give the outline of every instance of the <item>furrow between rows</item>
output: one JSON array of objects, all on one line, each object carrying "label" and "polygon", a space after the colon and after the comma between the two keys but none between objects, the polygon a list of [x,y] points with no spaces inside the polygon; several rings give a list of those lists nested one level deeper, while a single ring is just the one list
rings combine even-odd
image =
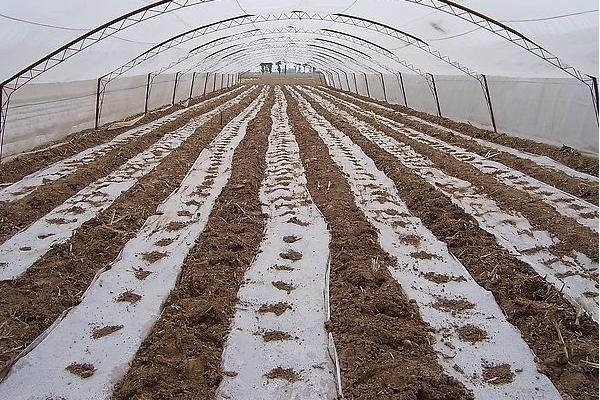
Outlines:
[{"label": "furrow between rows", "polygon": [[541,164],[560,170],[572,176],[576,176],[590,180],[590,176],[598,180],[598,159],[583,155],[577,151],[567,146],[558,147],[554,145],[544,143],[503,133],[498,133],[476,127],[468,123],[454,121],[450,119],[436,116],[398,105],[337,90],[325,89],[330,92],[335,93],[364,105],[387,108],[406,116],[433,126],[441,126],[452,131],[460,131],[474,139],[481,139],[493,146],[498,145],[511,149],[521,157],[534,159]]},{"label": "furrow between rows", "polygon": [[0,189],[0,203],[7,203],[16,201],[23,198],[41,186],[73,174],[81,167],[94,162],[100,157],[114,150],[163,126],[180,118],[185,118],[198,112],[203,108],[218,101],[222,98],[241,93],[241,87],[201,102],[189,108],[181,109],[144,125],[127,130],[113,138],[109,141],[86,149],[76,154],[59,161],[26,176],[4,188]]},{"label": "furrow between rows", "polygon": [[[362,136],[356,128],[345,121],[332,115],[315,103],[316,108],[337,128],[350,136],[353,142],[358,144],[385,174],[392,178],[402,198],[410,209],[439,239],[447,244],[452,254],[459,259],[479,285],[492,292],[508,320],[520,330],[523,337],[538,359],[540,370],[551,378],[556,387],[568,398],[592,400],[598,396],[598,386],[594,384],[581,386],[584,381],[597,382],[597,372],[592,365],[598,358],[597,342],[598,338],[597,324],[572,307],[557,289],[551,286],[530,267],[515,257],[497,243],[496,238],[479,227],[477,221],[462,210],[437,188],[400,163],[398,159]],[[442,282],[450,282],[448,276],[431,274],[430,278]]]},{"label": "furrow between rows", "polygon": [[168,399],[188,399],[213,398],[222,377],[221,358],[230,320],[235,311],[236,295],[243,280],[244,272],[258,251],[263,234],[264,220],[258,196],[258,190],[264,174],[267,137],[270,127],[270,112],[274,98],[271,93],[255,119],[250,122],[245,136],[235,151],[228,182],[217,199],[204,229],[191,252],[184,262],[180,278],[167,300],[160,317],[134,357],[129,370],[114,392],[113,399],[145,398]]},{"label": "furrow between rows", "polygon": [[[465,268],[448,250],[445,244],[437,239],[418,218],[413,216],[400,197],[394,184],[350,138],[334,127],[314,110],[307,100],[296,94],[302,112],[328,147],[331,157],[346,175],[358,206],[378,232],[382,248],[396,260],[389,270],[398,281],[408,297],[416,301],[423,319],[432,326],[438,358],[446,373],[458,379],[480,399],[492,399],[505,396],[515,399],[561,399],[558,391],[546,376],[538,372],[533,354],[517,330],[507,321],[492,294],[478,285]],[[468,330],[479,332],[483,340],[469,340],[465,334]],[[445,283],[431,277],[447,276],[451,280]],[[508,346],[513,351],[506,353]]]},{"label": "furrow between rows", "polygon": [[89,185],[25,229],[12,237],[0,245],[0,280],[9,280],[18,277],[55,245],[62,243],[69,239],[79,227],[106,209],[123,193],[130,189],[144,176],[150,173],[173,151],[181,146],[194,132],[220,113],[237,104],[252,91],[250,89],[210,111],[192,119],[182,127],[163,136],[160,140],[143,152],[130,159],[117,170]]},{"label": "furrow between rows", "polygon": [[[38,345],[16,363],[0,387],[0,397],[15,397],[23,394],[28,397],[105,398],[126,371],[127,366],[159,315],[162,305],[175,284],[185,258],[205,226],[215,201],[229,179],[234,151],[246,133],[247,124],[258,114],[268,91],[264,89],[262,94],[239,115],[226,125],[213,141],[200,155],[178,188],[157,209],[156,215],[149,217],[139,232],[126,244],[117,260],[101,274],[84,295],[82,301],[51,329]],[[33,379],[37,385],[27,385]]]},{"label": "furrow between rows", "polygon": [[326,327],[333,335],[340,361],[342,390],[345,398],[437,398],[441,392],[448,399],[464,400],[473,398],[471,393],[459,382],[442,371],[432,344],[431,329],[420,317],[416,305],[407,298],[387,267],[393,260],[380,246],[377,232],[357,206],[352,192],[344,175],[330,157],[327,147],[313,128],[299,111],[298,102],[286,92],[290,120],[300,151],[300,155],[306,172],[308,189],[316,205],[323,214],[330,228],[331,235],[330,250],[331,254],[330,287],[331,319]]},{"label": "furrow between rows", "polygon": [[335,351],[325,327],[328,316],[328,288],[329,234],[325,220],[314,204],[306,187],[306,179],[295,140],[286,113],[287,104],[280,88],[275,87],[276,102],[271,113],[272,125],[266,157],[266,175],[260,190],[260,199],[267,218],[265,231],[259,254],[244,275],[245,281],[238,294],[238,301],[223,355],[224,376],[217,398],[230,399],[254,398],[261,399],[301,398],[310,399],[337,399]]},{"label": "furrow between rows", "polygon": [[[132,238],[150,216],[155,214],[157,208],[179,185],[203,149],[213,140],[223,127],[220,116],[215,116],[162,161],[154,171],[140,179],[136,185],[121,196],[107,209],[86,223],[66,242],[56,245],[16,280],[0,282],[0,332],[0,361],[3,367],[10,365],[20,353],[68,310],[80,302],[81,297],[94,280],[96,275],[115,260],[128,240]],[[227,124],[255,99],[257,91],[223,113],[222,122]]]},{"label": "furrow between rows", "polygon": [[490,198],[476,190],[471,183],[446,174],[440,170],[428,159],[415,151],[409,146],[386,135],[369,124],[336,107],[330,102],[308,91],[302,91],[332,114],[344,119],[358,130],[361,134],[384,150],[396,157],[405,167],[409,168],[426,181],[439,190],[479,223],[480,227],[494,236],[500,246],[532,267],[538,274],[564,293],[576,308],[583,307],[592,318],[597,321],[598,297],[593,295],[597,290],[597,278],[598,266],[590,260],[585,261],[576,252],[566,256],[552,251],[556,240],[549,232],[534,229],[528,220],[519,213],[510,210],[504,211]]},{"label": "furrow between rows", "polygon": [[[497,181],[513,188],[527,192],[533,197],[540,199],[551,207],[559,214],[574,220],[579,224],[593,231],[598,233],[598,210],[597,206],[536,179],[530,176],[484,156],[466,150],[461,147],[451,144],[409,127],[408,126],[382,116],[377,116],[376,118],[394,128],[404,136],[429,146],[475,168],[481,172],[492,177]],[[357,105],[341,100],[349,107],[355,110],[361,111]]]}]

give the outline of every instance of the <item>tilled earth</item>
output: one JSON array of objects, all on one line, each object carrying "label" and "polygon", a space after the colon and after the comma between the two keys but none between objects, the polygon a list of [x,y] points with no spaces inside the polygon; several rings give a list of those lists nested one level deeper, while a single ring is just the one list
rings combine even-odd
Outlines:
[{"label": "tilled earth", "polygon": [[[77,229],[68,241],[53,246],[19,277],[0,282],[0,398],[10,392],[23,367],[35,368],[34,363],[58,377],[45,398],[71,398],[95,379],[106,379],[104,394],[117,399],[209,399],[219,395],[223,379],[239,372],[224,370],[222,363],[236,307],[242,307],[237,294],[247,281],[245,274],[258,255],[270,215],[264,211],[259,192],[265,180],[269,136],[276,130],[271,111],[277,103],[275,84],[287,84],[279,80],[255,87],[247,96],[206,123],[106,209]],[[520,371],[511,367],[511,348],[503,348],[507,364],[493,364],[481,359],[480,376],[467,378],[460,368],[448,369],[435,343],[439,335],[423,318],[423,310],[394,277],[394,268],[411,268],[410,259],[435,261],[429,252],[413,253],[400,260],[385,252],[380,233],[369,221],[345,172],[330,155],[330,148],[302,112],[296,93],[365,154],[372,166],[390,178],[407,209],[441,242],[481,288],[490,292],[508,323],[515,328],[532,353],[535,367],[563,399],[598,399],[598,323],[538,271],[481,227],[474,215],[365,136],[345,118],[331,112],[305,92],[281,85],[287,104],[287,115],[304,169],[303,182],[330,231],[326,305],[330,314],[321,331],[332,338],[328,351],[333,372],[330,380],[338,395],[348,399],[474,399],[479,386],[498,393],[519,383]],[[196,160],[224,149],[212,149],[211,144],[263,91],[264,99],[233,154],[229,176],[214,202],[205,205],[209,217],[198,236],[185,238],[194,245],[178,268],[178,281],[168,297],[159,299],[161,312],[150,321],[126,323],[152,325],[128,366],[105,364],[91,354],[73,355],[73,363],[54,366],[55,360],[36,358],[45,338],[98,282],[99,271],[110,269],[128,241],[135,237],[151,217],[168,213],[156,209],[179,189]],[[489,132],[464,124],[358,96],[353,101],[328,88],[327,100],[384,135],[408,145],[447,175],[468,182],[507,214],[519,213],[537,231],[549,232],[555,242],[542,249],[558,260],[571,260],[563,280],[577,273],[591,280],[596,288],[580,294],[590,301],[598,297],[598,233],[559,212],[529,192],[511,187],[441,151],[411,138],[376,116],[385,117],[485,157],[487,150],[476,143],[428,125],[429,121],[472,136],[551,158],[581,172],[597,176],[598,161],[568,149]],[[0,204],[0,254],[4,243],[99,178],[103,178],[171,132],[184,127],[189,120],[241,95],[238,90],[110,151],[70,175],[39,185],[28,196]],[[70,136],[60,144],[4,162],[0,175],[0,183],[12,183],[46,166],[114,138],[118,134],[182,108],[176,106],[139,120],[133,127],[90,131]],[[494,160],[597,207],[599,182],[576,178],[514,155],[498,152]],[[264,386],[273,387],[274,398],[293,398],[296,389],[308,387],[318,391],[319,383],[306,381],[290,356],[290,365],[282,365],[264,375]],[[455,331],[464,344],[457,352],[495,339],[494,334],[470,323]],[[293,318],[293,308],[284,301],[273,301],[256,314],[256,319]],[[441,312],[465,313],[475,306],[467,301],[441,299],[430,306]],[[275,330],[256,333],[276,351],[280,342],[296,340],[294,333]],[[310,250],[298,253],[273,254],[273,268],[282,272]],[[117,337],[123,325],[109,325],[89,332],[97,342]],[[453,283],[465,278],[430,272],[425,277],[451,292]],[[411,121],[399,113],[384,112],[373,105],[381,103],[403,113],[420,117],[424,122]],[[166,256],[168,251],[142,255],[149,266]],[[114,298],[136,308],[141,296],[130,291],[131,298]],[[280,290],[293,297],[295,286],[281,282]],[[374,117],[356,112],[339,99],[353,103]],[[197,187],[197,192],[213,188],[217,177]],[[140,281],[152,276],[150,271],[134,270]],[[173,241],[181,228],[172,222]],[[289,210],[291,223],[302,223]],[[284,236],[285,243],[294,243],[298,238]],[[241,353],[239,369],[245,368]],[[248,400],[254,398],[249,387]]]}]

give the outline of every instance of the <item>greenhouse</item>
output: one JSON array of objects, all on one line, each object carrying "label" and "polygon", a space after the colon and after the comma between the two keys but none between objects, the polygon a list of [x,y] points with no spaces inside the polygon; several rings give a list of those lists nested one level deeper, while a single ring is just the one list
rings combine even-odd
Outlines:
[{"label": "greenhouse", "polygon": [[115,399],[274,399],[400,399],[404,400],[533,399],[591,400],[599,397],[599,334],[598,3],[591,1],[374,0],[192,0],[4,1],[0,5],[0,354],[0,399],[46,400]]}]

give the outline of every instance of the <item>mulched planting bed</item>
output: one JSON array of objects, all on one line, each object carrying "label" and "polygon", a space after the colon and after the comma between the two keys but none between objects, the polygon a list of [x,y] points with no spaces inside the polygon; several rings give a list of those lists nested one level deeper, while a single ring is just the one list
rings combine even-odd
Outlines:
[{"label": "mulched planting bed", "polygon": [[[531,224],[536,229],[548,231],[560,239],[560,243],[551,248],[557,254],[569,254],[573,250],[577,250],[598,262],[598,235],[589,229],[579,224],[572,219],[558,214],[552,207],[524,191],[509,187],[499,182],[490,175],[484,174],[472,166],[425,144],[409,138],[389,127],[384,122],[373,126],[391,137],[399,141],[410,145],[414,150],[433,161],[437,168],[448,174],[472,183],[490,198],[496,201],[499,207],[506,211],[519,211]],[[348,112],[357,118],[373,125],[374,121],[359,115],[343,105],[335,104],[340,108]],[[328,113],[331,118],[339,118]],[[324,110],[318,104],[319,110]],[[311,104],[315,105],[311,98]]]},{"label": "mulched planting bed", "polygon": [[[357,207],[345,178],[331,159],[325,145],[299,112],[297,103],[287,92],[288,112],[299,146],[308,181],[308,187],[314,201],[324,215],[329,225],[332,237],[330,245],[331,257],[330,297],[332,318],[326,326],[333,334],[341,364],[342,384],[344,396],[349,399],[413,398],[418,399],[470,399],[473,395],[458,382],[443,373],[431,344],[430,327],[422,321],[415,305],[408,301],[398,283],[393,279],[385,266],[393,262],[378,244],[377,233]],[[374,259],[381,268],[372,269]]]},{"label": "mulched planting bed", "polygon": [[[418,131],[423,132],[451,144],[459,146],[469,151],[485,156],[489,154],[493,155],[492,160],[497,161],[505,165],[525,173],[537,179],[596,205],[598,205],[598,199],[599,187],[598,182],[594,183],[587,180],[572,177],[564,173],[540,166],[533,161],[520,158],[511,154],[484,147],[471,140],[464,139],[454,134],[437,129],[434,127],[417,121],[413,121],[401,115],[361,104],[352,102],[359,105],[364,109],[371,111],[412,128]],[[461,133],[463,130],[456,129]],[[481,137],[488,140],[488,137]]]},{"label": "mulched planting bed", "polygon": [[534,141],[509,135],[505,133],[497,133],[492,131],[479,128],[467,123],[459,122],[446,118],[436,116],[400,105],[388,103],[353,93],[330,88],[333,91],[350,94],[355,97],[389,107],[401,112],[418,117],[424,120],[432,122],[474,137],[483,139],[525,151],[540,155],[544,155],[552,158],[576,170],[587,173],[591,175],[598,176],[599,172],[599,159],[587,156],[572,148],[567,146],[560,147]]},{"label": "mulched planting bed", "polygon": [[236,302],[236,296],[244,277],[244,273],[259,250],[265,223],[259,199],[259,188],[265,172],[265,160],[268,133],[271,129],[270,113],[274,100],[272,91],[257,117],[250,123],[245,137],[235,151],[231,177],[216,202],[205,229],[184,264],[180,281],[167,300],[163,313],[136,355],[130,370],[116,389],[113,398],[118,399],[142,398],[147,399],[212,399],[224,373],[221,369],[221,356]]},{"label": "mulched planting bed", "polygon": [[0,243],[41,217],[82,189],[99,178],[109,175],[129,159],[144,151],[159,140],[166,134],[184,125],[191,119],[213,109],[236,95],[230,95],[220,100],[215,104],[210,104],[202,107],[195,112],[186,113],[176,120],[165,124],[141,137],[124,144],[100,157],[93,162],[79,168],[75,173],[58,180],[43,185],[24,198],[8,204],[0,204]]},{"label": "mulched planting bed", "polygon": [[[4,162],[2,162],[0,170],[0,184],[14,182],[22,178],[27,175],[58,161],[78,153],[86,149],[109,141],[118,135],[126,131],[156,120],[173,112],[183,108],[183,106],[177,104],[162,111],[153,112],[142,118],[129,127],[125,127],[113,129],[108,129],[105,127],[101,127],[97,130],[86,130],[74,133],[56,142],[46,145],[27,154],[19,155]],[[218,96],[226,91],[236,89],[232,88],[214,92],[202,97],[192,99],[191,105]]]},{"label": "mulched planting bed", "polygon": [[[97,271],[111,263],[117,256],[124,245],[140,228],[148,217],[156,212],[156,208],[180,183],[204,147],[209,144],[222,128],[219,115],[199,129],[180,147],[164,159],[154,171],[140,180],[134,187],[125,193],[108,209],[81,227],[69,241],[55,247],[16,280],[0,282],[0,367],[0,372],[6,364],[55,321],[62,312],[79,303],[81,296],[89,285]],[[227,123],[247,107],[258,94],[258,89],[241,102],[223,113],[223,124]]]},{"label": "mulched planting bed", "polygon": [[[527,265],[517,260],[495,242],[494,237],[479,228],[477,222],[452,203],[448,198],[400,163],[397,159],[363,137],[344,120],[330,114],[311,99],[311,105],[335,126],[351,137],[395,183],[401,196],[413,214],[421,219],[426,226],[441,240],[447,243],[450,250],[468,270],[479,285],[492,292],[511,323],[517,327],[538,358],[541,371],[547,374],[561,392],[575,399],[596,399],[598,395],[598,371],[592,365],[598,362],[598,327],[588,317],[580,316],[558,291],[546,283]],[[495,369],[489,369],[491,377]]]}]

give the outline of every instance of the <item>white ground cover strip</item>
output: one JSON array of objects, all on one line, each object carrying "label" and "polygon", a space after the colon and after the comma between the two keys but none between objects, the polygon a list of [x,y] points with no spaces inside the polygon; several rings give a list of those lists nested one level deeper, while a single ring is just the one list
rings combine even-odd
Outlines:
[{"label": "white ground cover strip", "polygon": [[[234,151],[245,136],[248,124],[258,113],[266,98],[267,90],[263,90],[260,96],[226,126],[206,149],[202,151],[180,186],[157,209],[156,214],[148,218],[138,234],[126,244],[121,253],[109,268],[100,274],[84,294],[82,301],[46,332],[37,345],[15,363],[0,387],[0,398],[29,400],[50,399],[76,400],[85,399],[106,399],[110,397],[115,384],[123,377],[142,342],[160,315],[162,306],[175,285],[186,257],[203,231],[215,202],[230,177]],[[86,364],[93,374],[85,379],[65,369],[73,363]],[[111,328],[104,337],[99,333],[101,328]],[[124,295],[128,293],[129,301],[125,301]]]},{"label": "white ground cover strip", "polygon": [[[477,399],[560,399],[559,393],[547,377],[538,372],[533,354],[516,329],[507,321],[492,294],[479,286],[460,262],[450,254],[445,244],[437,239],[416,217],[412,216],[400,197],[393,183],[350,138],[335,128],[314,110],[306,100],[294,93],[295,98],[299,101],[301,112],[328,147],[330,155],[346,176],[358,206],[372,225],[376,228],[382,248],[397,260],[390,268],[391,275],[400,283],[408,298],[416,301],[423,319],[432,326],[439,361],[446,373],[456,378],[473,391]],[[484,372],[487,367],[508,364],[514,375],[512,383],[494,384],[493,380],[484,380]],[[472,325],[485,331],[487,339],[474,343],[461,340],[457,330]],[[449,278],[447,283],[439,283],[431,279],[432,275]]]},{"label": "white ground cover strip", "polygon": [[[238,303],[223,355],[223,369],[225,374],[216,397],[226,399],[337,399],[335,364],[329,350],[329,335],[324,325],[328,318],[328,292],[327,283],[330,235],[324,218],[313,202],[306,186],[306,180],[298,149],[286,112],[287,105],[281,89],[276,88],[276,100],[271,116],[273,123],[266,156],[267,172],[260,189],[260,195],[263,211],[268,217],[260,252],[245,275],[245,282],[238,293]],[[278,368],[296,375],[296,381],[267,376]],[[284,307],[281,315],[260,309],[277,303]],[[284,336],[284,340],[268,340],[274,332]],[[273,285],[278,282],[292,286],[279,288]]]},{"label": "white ground cover strip", "polygon": [[[408,127],[402,124],[379,115],[371,114],[374,118],[393,127],[400,133],[409,138],[434,148],[474,167],[484,174],[490,175],[499,182],[511,187],[524,191],[548,204],[560,214],[573,219],[579,224],[588,228],[595,232],[599,232],[599,220],[598,207],[581,199],[514,169],[475,153],[470,152],[458,146],[449,144],[441,140]],[[365,113],[357,105],[341,100],[337,100],[341,103],[358,112]]]},{"label": "white ground cover strip", "polygon": [[467,213],[476,219],[480,227],[493,235],[498,243],[517,258],[531,266],[538,274],[559,289],[577,308],[582,307],[597,323],[598,297],[588,297],[593,293],[598,293],[597,284],[598,265],[580,253],[574,252],[572,257],[556,256],[548,249],[559,241],[546,231],[534,230],[527,219],[517,212],[506,212],[500,209],[494,201],[478,191],[471,183],[452,176],[447,175],[435,167],[434,163],[405,144],[397,141],[365,122],[338,108],[334,104],[304,88],[303,91],[330,112],[345,119],[365,137],[387,152],[396,157],[399,161],[437,189]]},{"label": "white ground cover strip", "polygon": [[[573,169],[549,157],[535,154],[493,142],[478,138],[473,137],[435,123],[393,109],[373,102],[369,102],[362,99],[357,98],[345,93],[335,92],[335,94],[385,111],[394,113],[410,120],[428,125],[442,131],[456,135],[467,140],[472,140],[482,146],[490,148],[499,151],[508,153],[519,158],[532,161],[541,166],[560,172],[564,173],[572,177],[594,182],[598,182],[599,178],[595,176]],[[323,93],[331,94],[330,92],[319,89]]]},{"label": "white ground cover strip", "polygon": [[98,158],[126,143],[143,136],[165,124],[174,121],[188,111],[193,111],[201,107],[216,101],[224,96],[237,92],[237,89],[233,91],[225,93],[200,103],[189,108],[176,111],[168,115],[149,123],[127,131],[118,135],[110,141],[87,149],[70,157],[56,162],[47,167],[26,176],[20,180],[7,187],[0,190],[0,202],[14,202],[26,196],[42,185],[65,177],[74,173],[78,168],[91,163]]},{"label": "white ground cover strip", "polygon": [[109,208],[120,195],[131,188],[144,176],[151,172],[173,151],[179,147],[200,127],[224,110],[236,105],[252,92],[248,90],[207,113],[194,118],[181,128],[165,135],[157,142],[141,153],[130,159],[118,169],[109,175],[98,180],[89,185],[41,218],[0,245],[0,281],[14,279],[24,272],[55,245],[66,241],[86,222],[97,216],[101,212]]}]

